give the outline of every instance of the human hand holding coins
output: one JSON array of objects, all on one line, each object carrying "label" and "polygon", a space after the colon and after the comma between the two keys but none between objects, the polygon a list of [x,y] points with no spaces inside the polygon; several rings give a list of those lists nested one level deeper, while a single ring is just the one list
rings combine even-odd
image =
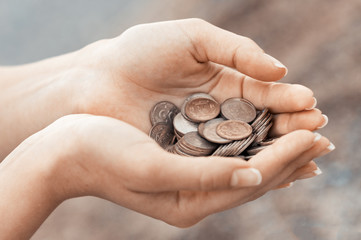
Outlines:
[{"label": "human hand holding coins", "polygon": [[[28,212],[19,210],[14,203],[19,203],[18,199],[7,198],[8,202],[2,210],[3,216],[11,216],[15,223],[28,216],[36,216],[37,220],[29,224],[28,235],[32,233],[59,203],[69,198],[87,195],[97,196],[179,227],[191,226],[210,214],[234,207],[255,199],[273,189],[284,186],[296,180],[315,176],[320,173],[313,160],[335,149],[326,137],[311,132],[326,125],[327,119],[316,106],[316,101],[311,90],[298,84],[274,83],[287,73],[286,67],[276,59],[268,55],[252,40],[224,30],[198,19],[180,20],[140,25],[131,28],[116,38],[97,42],[70,54],[9,70],[9,75],[16,78],[12,71],[21,72],[18,82],[25,76],[25,83],[8,88],[29,94],[21,99],[5,98],[9,96],[19,96],[18,92],[0,95],[17,106],[1,108],[8,117],[2,124],[2,129],[7,141],[2,141],[1,152],[4,162],[0,170],[11,174],[0,174],[3,183],[7,183],[6,188],[1,188],[3,197],[34,196],[39,198],[18,207],[28,207]],[[29,179],[33,181],[26,190],[42,190],[41,194],[30,194],[20,187],[18,195],[11,194],[15,188],[23,185],[16,182]],[[33,85],[32,80],[38,78],[40,91],[25,91],[16,87]],[[30,204],[43,202],[44,208],[38,209]],[[23,117],[25,109],[27,114],[26,122]],[[18,122],[17,128],[12,127],[14,122]],[[34,213],[35,208],[43,213]],[[146,135],[150,131],[151,139]]]},{"label": "human hand holding coins", "polygon": [[[91,45],[88,49],[96,49],[102,60],[90,65],[103,75],[94,81],[87,82],[88,90],[96,100],[84,105],[84,112],[109,116],[122,120],[130,125],[122,124],[123,133],[113,140],[107,135],[106,141],[111,141],[117,146],[113,156],[116,161],[105,161],[112,166],[106,171],[110,179],[98,196],[177,226],[190,226],[210,214],[234,207],[257,198],[269,191],[299,179],[317,175],[317,166],[312,160],[330,151],[328,139],[310,132],[327,123],[321,112],[316,108],[312,90],[297,84],[274,83],[286,74],[287,70],[279,61],[264,53],[262,49],[250,39],[228,32],[197,19],[183,20],[141,25],[131,28],[115,39],[105,42],[104,52]],[[99,153],[100,148],[92,147],[91,151],[98,151],[91,156],[107,156]],[[113,188],[124,182],[124,193]],[[235,140],[234,131],[226,131],[231,128],[241,130]],[[248,113],[238,120],[239,110],[244,110]],[[156,141],[140,133],[137,129],[150,134]],[[205,140],[200,134],[214,141]],[[251,126],[252,133],[244,122]],[[103,158],[95,161],[104,163]],[[87,140],[94,139],[88,135]]]}]

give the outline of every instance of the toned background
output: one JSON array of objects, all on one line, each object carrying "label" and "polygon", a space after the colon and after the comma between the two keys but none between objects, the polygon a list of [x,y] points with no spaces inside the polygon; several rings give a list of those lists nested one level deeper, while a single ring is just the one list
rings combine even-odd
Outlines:
[{"label": "toned background", "polygon": [[314,179],[295,183],[292,188],[272,192],[257,200],[237,208],[210,216],[190,229],[179,229],[128,210],[106,201],[89,197],[70,200],[63,203],[46,221],[34,236],[33,240],[48,239],[163,239],[225,239],[260,240],[264,239],[311,240],[334,240],[338,239],[361,240],[361,146],[361,39],[361,2],[357,0],[340,1],[334,0],[323,1],[305,0],[299,1],[277,0],[241,0],[175,0],[171,1],[149,0],[92,0],[57,1],[35,0],[0,0],[0,65],[12,65],[30,62],[76,50],[96,40],[114,37],[129,27],[139,23],[193,17],[200,17],[216,25],[254,39],[264,50],[282,61],[289,69],[288,76],[281,81],[303,84],[313,89],[318,101],[318,106],[330,119],[328,126],[319,132],[331,139],[337,147],[332,154],[317,160],[324,173]]}]

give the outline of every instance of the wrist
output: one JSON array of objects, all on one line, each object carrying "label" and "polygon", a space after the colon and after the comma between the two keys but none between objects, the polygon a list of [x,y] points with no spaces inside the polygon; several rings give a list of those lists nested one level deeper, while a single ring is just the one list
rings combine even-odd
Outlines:
[{"label": "wrist", "polygon": [[5,116],[0,118],[0,126],[2,130],[2,134],[0,137],[0,161],[22,141],[29,136],[43,128],[58,118],[65,115],[73,113],[77,113],[75,92],[76,94],[76,78],[77,72],[76,67],[74,53],[43,61],[28,65],[0,68],[0,116]]},{"label": "wrist", "polygon": [[56,179],[54,175],[53,160],[50,156],[41,151],[38,151],[37,146],[30,141],[25,141],[8,156],[0,165],[0,194],[2,197],[0,200],[0,210],[1,214],[0,219],[2,223],[0,226],[0,239],[29,239],[30,237],[50,214],[63,200],[63,196],[59,194],[56,188]]}]

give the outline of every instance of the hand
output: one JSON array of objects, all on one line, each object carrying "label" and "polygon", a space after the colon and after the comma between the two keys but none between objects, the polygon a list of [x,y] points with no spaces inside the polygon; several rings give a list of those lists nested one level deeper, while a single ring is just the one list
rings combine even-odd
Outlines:
[{"label": "hand", "polygon": [[207,92],[221,102],[230,97],[243,97],[248,99],[260,109],[267,107],[276,115],[274,127],[271,132],[274,135],[282,135],[297,129],[307,129],[312,131],[325,124],[326,120],[318,109],[304,110],[314,107],[315,101],[312,91],[304,86],[271,82],[282,78],[288,71],[279,61],[265,54],[261,48],[251,40],[216,27],[202,20],[196,19],[183,20],[155,23],[135,26],[113,39],[99,41],[73,53],[6,71],[0,69],[0,75],[8,81],[2,84],[5,90],[0,95],[0,113],[7,118],[0,118],[0,124],[3,130],[0,145],[0,159],[2,159],[24,139],[48,125],[59,117],[74,113],[84,113],[109,116],[122,120],[146,132],[150,130],[149,112],[152,106],[160,100],[168,100],[180,106],[187,95],[196,92]]},{"label": "hand", "polygon": [[297,129],[303,129],[314,130],[325,122],[319,110],[303,111],[307,108],[312,108],[315,102],[312,91],[306,87],[298,85],[269,83],[264,81],[275,81],[283,77],[287,70],[280,62],[267,55],[250,39],[225,31],[198,19],[183,20],[140,25],[130,28],[117,38],[98,42],[83,49],[80,54],[80,69],[87,69],[88,75],[93,78],[84,78],[80,85],[80,95],[79,112],[100,115],[112,116],[127,122],[146,132],[150,129],[148,113],[152,106],[160,100],[167,100],[175,103],[179,106],[189,94],[196,92],[205,92],[209,93],[221,102],[230,97],[244,97],[253,102],[257,108],[269,107],[273,113],[279,113],[272,134],[284,134]]},{"label": "hand", "polygon": [[[211,157],[183,157],[166,152],[145,134],[133,126],[113,118],[88,115],[69,115],[58,120],[43,130],[31,136],[16,148],[0,165],[0,195],[5,196],[0,202],[1,218],[5,224],[0,225],[0,238],[29,238],[57,205],[68,198],[90,195],[106,199],[123,206],[179,227],[188,227],[213,213],[234,207],[257,198],[281,184],[294,181],[315,170],[316,166],[310,161],[329,152],[327,139],[306,130],[299,130],[281,137],[278,141],[255,156],[248,162],[235,158]],[[16,227],[25,218],[33,220],[20,228]]]}]

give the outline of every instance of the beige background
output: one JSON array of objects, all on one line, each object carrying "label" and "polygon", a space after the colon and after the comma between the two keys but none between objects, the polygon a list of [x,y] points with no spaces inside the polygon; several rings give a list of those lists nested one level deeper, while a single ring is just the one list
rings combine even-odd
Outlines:
[{"label": "beige background", "polygon": [[212,215],[190,229],[178,229],[128,210],[106,201],[89,197],[70,200],[59,206],[33,237],[34,240],[43,239],[227,239],[258,240],[266,239],[309,240],[334,240],[339,239],[356,240],[361,239],[361,162],[361,126],[361,0],[340,1],[334,0],[323,1],[305,0],[262,0],[258,1],[184,0],[163,1],[157,0],[140,0],[130,1],[121,0],[95,1],[77,0],[52,1],[40,0],[0,0],[0,64],[5,65],[21,64],[72,51],[98,39],[114,37],[129,27],[139,23],[191,17],[201,17],[218,26],[252,38],[267,52],[281,60],[289,69],[289,75],[282,81],[303,84],[313,89],[318,100],[318,106],[330,119],[328,126],[320,131],[334,142],[337,148],[333,153],[317,161],[324,173],[315,179],[298,182],[290,189],[272,192],[255,201],[231,210]]}]

